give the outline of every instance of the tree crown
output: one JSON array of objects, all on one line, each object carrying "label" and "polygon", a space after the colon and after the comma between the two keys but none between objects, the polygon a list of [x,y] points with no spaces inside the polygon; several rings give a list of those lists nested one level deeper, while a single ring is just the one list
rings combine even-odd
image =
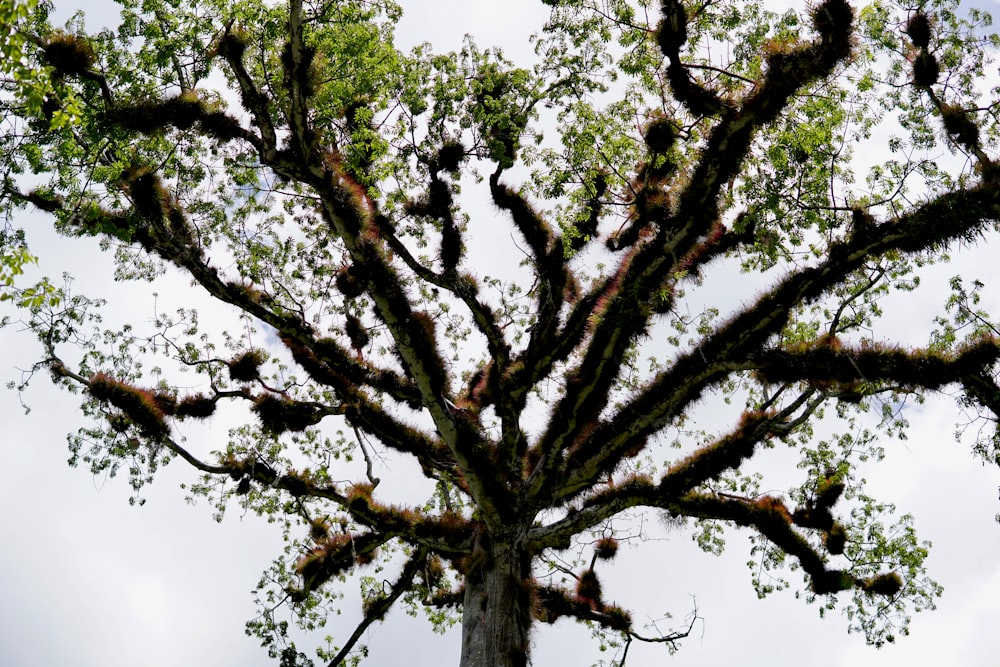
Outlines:
[{"label": "tree crown", "polygon": [[[97,301],[47,286],[12,292],[45,349],[39,368],[81,396],[93,424],[71,437],[72,461],[100,471],[125,471],[138,495],[160,466],[178,457],[203,475],[190,489],[222,511],[234,504],[284,523],[287,545],[258,590],[263,613],[247,625],[284,662],[305,661],[276,608],[282,606],[307,629],[323,624],[344,574],[373,562],[399,568],[398,579],[382,587],[363,577],[363,618],[356,634],[318,655],[331,665],[355,658],[358,638],[397,602],[426,609],[437,626],[463,619],[465,664],[477,664],[474,599],[511,555],[505,594],[523,639],[532,620],[576,619],[623,638],[675,642],[687,630],[649,638],[600,586],[599,569],[618,552],[621,526],[643,509],[694,526],[705,550],[718,550],[724,525],[753,529],[759,593],[786,587],[781,568],[801,569],[809,598],[831,609],[847,596],[850,625],[878,645],[905,630],[909,611],[929,607],[941,589],[924,575],[925,549],[906,514],[885,524],[891,506],[866,494],[857,466],[880,451],[879,434],[905,434],[905,400],[956,386],[962,402],[986,415],[998,411],[996,332],[959,279],[930,340],[915,348],[881,342],[880,306],[893,292],[915,288],[918,268],[991,231],[1000,209],[995,114],[981,83],[994,38],[981,36],[989,17],[937,1],[912,11],[879,1],[859,8],[836,0],[778,14],[758,2],[552,1],[550,18],[534,38],[535,61],[525,67],[468,39],[457,53],[437,53],[426,43],[404,53],[392,41],[401,8],[389,2],[122,1],[119,27],[88,34],[80,16],[57,30],[44,3],[2,5],[10,77],[4,85],[3,205],[43,210],[68,235],[97,237],[116,258],[118,279],[152,280],[174,271],[235,317],[233,327],[204,322],[193,307],[158,315],[152,327],[103,328]],[[797,447],[803,476],[785,494],[766,493],[750,461],[761,448]],[[383,451],[425,480],[408,495],[381,483]],[[736,304],[712,280],[739,281],[741,274],[763,276]],[[13,276],[28,257],[12,235],[3,264]],[[198,423],[228,423],[242,413],[223,442],[205,437]],[[893,131],[880,162],[869,166],[865,149]],[[994,435],[975,443],[978,455],[997,462]]]}]

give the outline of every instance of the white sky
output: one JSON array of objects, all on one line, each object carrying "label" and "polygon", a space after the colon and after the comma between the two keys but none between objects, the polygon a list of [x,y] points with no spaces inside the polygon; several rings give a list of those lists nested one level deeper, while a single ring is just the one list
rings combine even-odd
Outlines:
[{"label": "white sky", "polygon": [[[41,377],[26,397],[33,413],[25,417],[11,392],[0,403],[0,536],[0,666],[71,665],[82,667],[268,664],[266,653],[242,634],[243,622],[254,614],[250,593],[263,569],[280,550],[279,533],[255,518],[231,513],[221,525],[212,521],[207,505],[186,506],[179,483],[193,479],[180,462],[167,467],[145,494],[149,502],[142,508],[129,508],[126,480],[95,480],[84,470],[69,470],[64,435],[79,426],[76,397],[55,390]],[[996,526],[998,471],[979,465],[952,437],[959,410],[946,398],[913,410],[911,440],[887,443],[888,459],[868,475],[873,494],[895,502],[901,511],[914,513],[921,536],[934,542],[929,571],[946,588],[937,610],[916,616],[910,636],[878,652],[845,632],[846,623],[837,615],[821,620],[816,611],[786,592],[758,602],[750,585],[745,542],[737,534],[721,559],[701,553],[682,529],[620,556],[603,575],[606,597],[639,606],[653,617],[671,611],[679,623],[695,599],[704,620],[672,659],[658,646],[632,645],[628,666],[715,667],[764,664],[785,667],[803,664],[867,666],[935,663],[980,667],[994,666],[1000,643],[1000,527]],[[510,55],[527,47],[527,36],[546,14],[538,0],[412,2],[400,30],[401,44],[429,40],[441,51],[458,47],[463,33],[473,33],[481,46],[500,43]],[[73,272],[82,293],[107,293],[119,311],[138,321],[149,321],[154,310],[146,287],[108,292],[112,260],[86,241],[55,239],[36,216],[30,240],[46,275]],[[434,636],[427,625],[395,612],[368,637],[371,666],[455,664],[458,656],[458,633]],[[984,247],[958,255],[949,267],[934,267],[921,290],[896,303],[884,335],[889,339],[926,325],[927,310],[944,302],[943,282],[955,272],[999,282],[995,258]],[[534,628],[534,665],[589,665],[602,658],[584,629],[565,623]],[[0,377],[5,383],[40,354],[30,335],[7,330],[0,332]],[[187,281],[173,278],[158,286],[162,308],[189,300]],[[338,627],[348,634],[358,616],[349,594]],[[987,306],[1000,313],[1000,293],[993,291]]]}]

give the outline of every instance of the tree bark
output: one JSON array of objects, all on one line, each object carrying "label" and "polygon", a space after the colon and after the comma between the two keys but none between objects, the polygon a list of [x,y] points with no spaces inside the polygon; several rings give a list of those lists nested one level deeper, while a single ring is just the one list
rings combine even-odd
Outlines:
[{"label": "tree bark", "polygon": [[529,649],[528,639],[531,622],[531,578],[530,557],[518,541],[493,541],[484,530],[478,538],[466,577],[464,598],[462,648],[460,667],[526,667]]}]

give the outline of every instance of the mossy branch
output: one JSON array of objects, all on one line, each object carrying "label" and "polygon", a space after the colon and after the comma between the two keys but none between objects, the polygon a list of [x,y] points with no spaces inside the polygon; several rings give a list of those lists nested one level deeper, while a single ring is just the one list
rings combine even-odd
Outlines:
[{"label": "mossy branch", "polygon": [[428,437],[425,433],[403,423],[375,404],[363,398],[359,392],[352,395],[352,403],[346,408],[345,415],[348,422],[380,440],[386,446],[397,451],[415,456],[425,475],[434,478],[454,475],[457,465],[451,452],[442,441]]},{"label": "mossy branch", "polygon": [[819,595],[835,593],[857,587],[870,593],[891,596],[900,591],[901,581],[898,574],[888,573],[864,580],[854,577],[847,571],[827,568],[825,556],[816,551],[803,536],[794,529],[792,515],[780,500],[767,496],[751,501],[708,494],[690,493],[663,508],[681,515],[704,519],[724,520],[744,527],[754,528],[785,553],[796,559],[803,570],[810,577],[812,590]]},{"label": "mossy branch", "polygon": [[238,488],[237,493],[248,493],[250,483],[256,483],[262,488],[281,490],[296,498],[312,498],[329,500],[380,539],[399,538],[411,543],[421,544],[436,553],[451,557],[460,557],[468,553],[472,532],[469,520],[457,513],[446,511],[432,517],[419,510],[403,508],[378,502],[372,496],[374,488],[370,483],[353,484],[343,491],[332,485],[319,484],[310,474],[288,470],[283,474],[255,456],[240,459],[230,453],[222,458],[219,465],[205,471],[227,476],[245,486],[242,490]]},{"label": "mossy branch", "polygon": [[358,563],[369,562],[375,555],[376,550],[392,539],[390,535],[372,532],[355,535],[348,532],[337,532],[324,535],[315,540],[316,546],[298,559],[295,566],[295,570],[302,580],[302,585],[288,591],[294,600],[302,601],[333,578],[351,569]]},{"label": "mossy branch", "polygon": [[[728,470],[737,469],[754,454],[759,444],[774,436],[783,436],[814,413],[821,403],[809,392],[804,392],[781,411],[745,412],[740,423],[728,434],[700,448],[685,458],[670,465],[656,484],[646,478],[636,477],[589,495],[577,510],[569,513],[562,519],[547,526],[534,528],[531,536],[546,548],[563,544],[573,536],[593,527],[631,507],[650,504],[660,506],[672,498],[678,498],[715,479]],[[562,502],[593,487],[560,487],[555,495]],[[593,479],[602,471],[591,471]]]},{"label": "mossy branch", "polygon": [[536,585],[534,589],[532,613],[537,620],[546,623],[554,623],[561,618],[571,618],[581,621],[595,623],[605,629],[628,633],[632,630],[631,616],[623,609],[614,605],[596,605],[591,601],[579,597],[560,587]]},{"label": "mossy branch", "polygon": [[594,309],[589,319],[591,333],[582,359],[577,366],[568,372],[565,393],[555,406],[547,429],[537,445],[544,459],[529,479],[528,493],[533,496],[541,496],[553,492],[558,476],[553,472],[566,461],[564,453],[583,445],[597,427],[597,417],[606,406],[610,392],[621,368],[621,360],[636,337],[645,331],[652,313],[639,296],[647,291],[642,274],[642,267],[647,264],[654,244],[632,247],[620,263],[617,272],[602,285],[602,292],[594,302]]},{"label": "mossy branch", "polygon": [[290,104],[288,115],[289,128],[291,132],[290,141],[293,152],[303,159],[307,165],[313,162],[312,155],[315,148],[314,132],[309,119],[309,100],[314,90],[310,81],[310,71],[315,50],[306,44],[304,32],[305,19],[302,0],[289,0],[288,38],[283,59],[286,85],[288,89]]},{"label": "mossy branch", "polygon": [[258,152],[264,150],[264,144],[259,137],[242,127],[238,120],[223,111],[211,108],[199,99],[196,91],[185,91],[175,96],[162,100],[151,100],[112,108],[106,114],[107,123],[130,130],[147,134],[160,132],[169,125],[184,131],[196,126],[198,131],[221,142],[243,140],[253,146]]},{"label": "mossy branch", "polygon": [[[102,374],[89,378],[71,370],[56,354],[51,341],[43,340],[47,355],[46,362],[54,377],[66,379],[85,387],[95,399],[111,404],[120,410],[152,439],[158,444],[162,445],[200,471],[206,473],[216,475],[226,475],[232,471],[228,466],[209,464],[196,457],[170,437],[165,420],[166,415],[162,403],[158,403],[152,392],[135,387]],[[98,381],[97,395],[93,393],[93,381],[96,377]],[[152,428],[148,430],[142,423],[148,420]]]},{"label": "mossy branch", "polygon": [[[407,373],[419,390],[423,407],[428,411],[438,432],[463,471],[471,493],[488,521],[500,526],[517,504],[506,480],[501,477],[488,453],[485,437],[476,423],[451,407],[455,403],[447,396],[450,390],[448,372],[426,314],[415,312],[403,287],[403,281],[388,260],[379,233],[377,204],[371,201],[353,178],[334,165],[325,163],[323,178],[309,180],[320,196],[322,214],[334,233],[342,239],[354,263],[364,271],[377,315],[385,324],[394,342],[394,348]],[[283,161],[274,168],[284,168]]]},{"label": "mossy branch", "polygon": [[251,115],[261,134],[262,143],[259,148],[262,160],[274,161],[277,153],[277,135],[269,107],[270,102],[253,81],[243,61],[246,47],[246,43],[241,35],[233,31],[230,24],[220,37],[216,45],[216,52],[226,60],[239,87],[242,105]]},{"label": "mossy branch", "polygon": [[[215,268],[209,265],[197,245],[194,233],[174,195],[165,188],[157,174],[137,169],[126,174],[124,185],[132,195],[137,213],[141,213],[144,224],[137,224],[132,213],[108,211],[95,205],[80,207],[69,220],[82,231],[91,235],[106,234],[127,241],[138,242],[149,251],[185,270],[214,298],[230,304],[274,327],[297,355],[296,359],[315,381],[328,385],[343,386],[345,382],[374,388],[402,402],[419,405],[422,396],[415,384],[393,372],[358,360],[333,339],[317,339],[308,324],[276,307],[255,289],[222,280]],[[15,193],[18,197],[48,212],[61,213],[74,212],[63,199],[38,193]]]},{"label": "mossy branch", "polygon": [[[849,56],[854,12],[845,0],[826,0],[813,9],[815,27],[820,34],[820,39],[769,56],[767,72],[762,81],[712,128],[702,158],[691,173],[690,183],[678,197],[677,218],[681,223],[681,227],[668,238],[666,250],[677,257],[685,255],[719,218],[718,203],[721,187],[738,173],[748,155],[753,137],[758,130],[777,118],[795,92],[810,83],[829,76],[837,64]],[[670,11],[684,11],[679,0],[667,0],[664,4],[665,15],[668,7],[676,7]]]},{"label": "mossy branch", "polygon": [[824,338],[811,345],[803,345],[798,348],[768,349],[750,356],[750,365],[762,380],[773,383],[802,381],[850,385],[859,382],[889,382],[902,387],[937,389],[949,384],[962,383],[980,376],[992,367],[1000,356],[1000,341],[992,338],[979,340],[953,353],[944,353],[921,349],[908,350],[871,344],[853,348],[842,345],[829,338]]},{"label": "mossy branch", "polygon": [[77,77],[97,83],[100,88],[105,108],[113,107],[113,96],[104,74],[92,68],[97,63],[97,56],[89,39],[83,36],[59,32],[55,32],[44,39],[32,34],[25,35],[28,40],[41,48],[45,62],[52,66],[60,77],[66,76]]},{"label": "mossy branch", "polygon": [[382,236],[396,255],[420,278],[433,285],[449,291],[460,299],[470,311],[477,328],[486,338],[490,354],[500,369],[506,369],[510,359],[510,348],[491,308],[478,299],[478,286],[472,276],[460,274],[457,269],[463,245],[462,235],[453,217],[453,192],[439,176],[442,159],[441,155],[430,163],[430,185],[425,199],[407,204],[407,211],[412,215],[424,215],[439,220],[442,225],[441,256],[442,272],[436,273],[419,262],[392,229],[382,229]]},{"label": "mossy branch", "polygon": [[[737,173],[747,154],[755,131],[776,118],[795,91],[810,82],[828,75],[836,64],[849,55],[853,12],[844,0],[828,0],[814,11],[821,39],[771,59],[769,71],[758,90],[746,97],[738,111],[728,112],[712,131],[702,158],[694,170],[690,182],[681,193],[670,229],[661,226],[655,238],[634,248],[620,262],[617,273],[596,305],[601,317],[595,326],[583,359],[568,384],[566,393],[554,411],[553,427],[543,437],[540,448],[549,461],[533,482],[533,494],[552,489],[554,461],[562,461],[561,453],[590,427],[578,415],[598,415],[606,404],[607,394],[617,375],[618,361],[634,339],[645,331],[652,315],[651,298],[669,276],[684,267],[697,267],[726,234],[718,222],[717,202],[721,186]],[[664,20],[661,24],[661,46],[668,32],[670,44],[686,40],[686,13],[679,0],[668,0],[663,4]],[[606,464],[597,467],[610,470],[615,462],[601,447],[602,452],[589,452],[577,458],[603,458]],[[677,45],[664,51],[670,57],[677,58]],[[639,446],[639,437],[631,445]],[[587,472],[595,468],[585,464]]]},{"label": "mossy branch", "polygon": [[[490,177],[490,189],[494,204],[500,209],[508,212],[515,225],[530,248],[535,273],[538,279],[534,322],[529,330],[529,339],[524,353],[518,364],[528,369],[535,369],[547,356],[545,352],[555,344],[559,313],[572,278],[568,272],[561,242],[539,212],[535,211],[524,195],[501,183],[499,179],[502,172],[499,168]],[[530,386],[523,383],[518,383],[504,389],[504,393],[510,397],[511,409],[517,412],[521,409]],[[527,377],[537,376],[537,371],[528,370]]]},{"label": "mossy branch", "polygon": [[391,586],[389,592],[378,598],[366,606],[364,617],[342,648],[328,663],[328,667],[337,667],[345,662],[356,644],[371,625],[375,622],[383,619],[388,611],[401,595],[411,587],[416,576],[421,572],[428,554],[427,549],[419,548],[410,558],[405,565],[399,577]]},{"label": "mossy branch", "polygon": [[345,347],[332,338],[315,338],[309,332],[290,332],[281,338],[297,362],[314,381],[346,393],[351,387],[370,387],[400,402],[416,407],[421,406],[421,396],[419,390],[413,382],[393,371],[377,367],[370,363],[358,360],[354,355],[349,354]]},{"label": "mossy branch", "polygon": [[378,438],[387,446],[404,453],[414,455],[426,473],[435,476],[445,473],[451,473],[456,466],[453,456],[443,441],[431,438],[421,431],[405,424],[396,418],[382,406],[368,398],[364,388],[368,386],[381,389],[387,394],[418,408],[421,404],[419,392],[411,385],[400,386],[397,376],[390,374],[385,379],[389,384],[357,383],[342,373],[334,370],[323,361],[333,356],[345,354],[340,346],[327,339],[322,339],[311,349],[285,337],[282,342],[288,347],[297,363],[308,371],[314,379],[335,389],[343,404],[343,413],[349,423]]},{"label": "mossy branch", "polygon": [[602,447],[588,450],[588,456],[566,462],[567,474],[562,484],[572,488],[579,487],[590,469],[608,469],[699,398],[705,390],[747,366],[752,356],[786,325],[793,309],[798,305],[810,303],[826,294],[867,262],[891,252],[918,253],[943,247],[956,240],[971,241],[981,234],[985,223],[1000,218],[1000,184],[991,172],[987,172],[979,184],[969,189],[946,193],[895,219],[831,245],[825,262],[790,273],[777,286],[711,333],[691,352],[681,355],[666,369],[660,373],[609,421],[598,428],[590,437]]}]

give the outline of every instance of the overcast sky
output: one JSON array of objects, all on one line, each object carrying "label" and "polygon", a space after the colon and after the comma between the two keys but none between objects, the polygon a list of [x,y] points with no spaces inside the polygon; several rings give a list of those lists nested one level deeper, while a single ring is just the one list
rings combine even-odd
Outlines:
[{"label": "overcast sky", "polygon": [[[85,470],[68,468],[65,435],[81,424],[76,397],[52,389],[47,378],[39,378],[25,398],[34,410],[25,417],[14,393],[0,394],[0,608],[0,666],[61,665],[91,667],[268,664],[267,654],[243,634],[243,623],[254,614],[250,593],[263,569],[280,551],[280,533],[255,518],[232,513],[219,525],[205,503],[188,506],[178,485],[193,478],[179,462],[169,466],[146,492],[145,507],[130,508],[126,481],[95,479]],[[1000,647],[1000,529],[994,521],[1000,472],[977,463],[952,436],[960,414],[953,401],[943,397],[911,409],[912,435],[908,443],[889,442],[886,462],[868,471],[872,494],[896,503],[900,511],[914,513],[920,535],[935,542],[928,569],[946,590],[937,610],[916,616],[911,636],[877,652],[846,632],[846,622],[837,614],[825,619],[789,591],[759,602],[750,586],[745,538],[733,533],[727,553],[718,559],[700,552],[683,529],[667,533],[650,524],[649,534],[659,539],[623,553],[603,575],[606,597],[641,609],[653,619],[670,611],[678,624],[695,603],[703,620],[671,659],[662,646],[633,646],[627,664],[713,667],[766,664],[772,667],[794,667],[803,663],[860,667],[914,663],[993,667]],[[501,44],[512,56],[528,48],[527,37],[546,16],[539,0],[412,2],[399,31],[402,45],[428,40],[440,51],[459,47],[463,33],[473,33],[480,45]],[[112,298],[111,320],[149,322],[155,310],[147,286],[108,289],[113,261],[88,241],[60,239],[45,231],[45,219],[30,216],[32,250],[42,258],[40,272],[55,277],[65,270],[75,274],[80,291]],[[957,272],[1000,286],[996,257],[983,245],[956,253],[953,263],[928,270],[922,289],[890,303],[878,339],[925,342],[930,310],[944,303],[946,279]],[[427,625],[395,612],[369,635],[370,666],[455,664],[458,657],[458,633],[434,636]],[[585,629],[567,623],[534,628],[535,665],[589,665],[603,658]],[[13,379],[41,353],[30,335],[10,329],[0,332],[0,381]],[[170,275],[158,286],[160,309],[172,308],[190,301],[188,281]],[[343,616],[333,622],[346,635],[358,617],[356,599],[347,594]],[[984,306],[1000,314],[1000,290],[989,292]],[[87,22],[94,28],[110,19],[95,17]],[[767,286],[747,281],[750,294]]]}]

